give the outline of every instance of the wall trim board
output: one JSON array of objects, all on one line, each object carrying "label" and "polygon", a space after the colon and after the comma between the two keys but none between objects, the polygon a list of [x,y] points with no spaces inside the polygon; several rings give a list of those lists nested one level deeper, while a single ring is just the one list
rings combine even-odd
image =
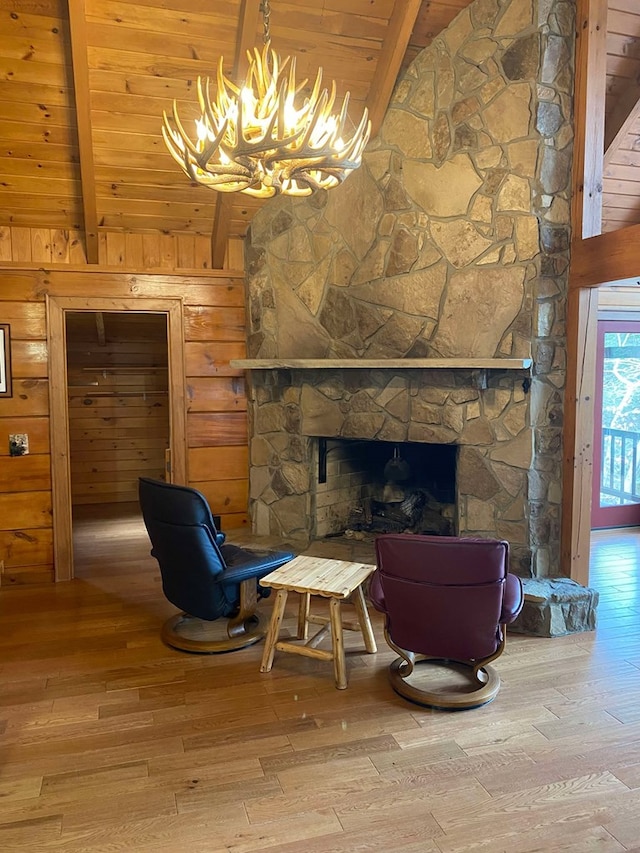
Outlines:
[{"label": "wall trim board", "polygon": [[132,276],[143,278],[152,277],[173,278],[182,278],[227,279],[231,278],[244,279],[244,274],[243,270],[209,269],[200,268],[172,270],[165,268],[128,269],[124,267],[80,264],[75,265],[14,262],[2,261],[0,265],[0,272],[37,271],[65,277],[69,273],[82,273],[89,276],[93,275]]}]

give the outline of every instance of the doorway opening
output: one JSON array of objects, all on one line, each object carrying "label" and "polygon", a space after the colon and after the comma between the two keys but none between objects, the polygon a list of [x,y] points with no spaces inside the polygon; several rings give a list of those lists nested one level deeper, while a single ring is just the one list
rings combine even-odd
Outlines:
[{"label": "doorway opening", "polygon": [[95,531],[95,541],[110,541],[128,526],[140,521],[137,493],[138,476],[166,479],[170,437],[168,406],[168,352],[166,315],[134,312],[69,312],[65,314],[72,520],[75,548],[79,523],[85,531],[89,524]]},{"label": "doorway opening", "polygon": [[[104,499],[111,508],[137,503],[137,478],[140,474],[162,477],[178,483],[186,483],[186,421],[182,305],[179,299],[47,297],[50,370],[53,517],[55,580],[68,580],[74,576],[72,507],[92,507]],[[127,341],[127,333],[136,327],[139,341]]]}]

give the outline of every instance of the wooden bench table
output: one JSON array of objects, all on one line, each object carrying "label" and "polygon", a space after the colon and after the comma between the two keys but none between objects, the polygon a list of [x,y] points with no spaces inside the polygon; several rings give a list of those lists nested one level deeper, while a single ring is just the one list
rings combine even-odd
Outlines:
[{"label": "wooden bench table", "polygon": [[[275,651],[288,652],[317,659],[333,661],[336,687],[344,690],[347,686],[347,682],[343,635],[343,629],[360,631],[363,635],[366,651],[375,654],[377,648],[364,596],[362,585],[375,569],[374,565],[308,556],[299,556],[262,578],[260,584],[277,590],[272,617],[268,628],[260,671],[269,672],[272,667]],[[307,641],[299,644],[278,639],[289,591],[300,593],[297,639]],[[329,598],[329,617],[310,614],[310,598],[313,594]],[[341,602],[349,598],[354,601],[358,622],[342,622]],[[331,651],[316,648],[331,631]],[[317,624],[322,626],[318,632],[309,638],[309,624]]]}]

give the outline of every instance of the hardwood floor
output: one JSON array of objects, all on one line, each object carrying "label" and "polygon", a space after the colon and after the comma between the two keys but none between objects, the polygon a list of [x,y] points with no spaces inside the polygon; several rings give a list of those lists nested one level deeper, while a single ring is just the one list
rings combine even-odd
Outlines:
[{"label": "hardwood floor", "polygon": [[369,656],[361,646],[348,646],[348,689],[336,691],[330,663],[278,654],[271,673],[259,674],[262,644],[223,656],[188,655],[162,646],[159,637],[160,622],[175,611],[162,596],[156,565],[138,517],[96,523],[76,518],[77,576],[73,582],[52,587],[0,589],[0,850],[4,853],[119,853],[263,853],[331,853],[357,851],[532,853],[536,851],[640,851],[640,531],[598,533],[593,542],[593,585],[602,592],[598,632],[550,640],[510,635],[505,653],[496,664],[504,685],[495,702],[478,710],[455,713],[431,712],[396,697],[387,683],[386,669],[393,656],[384,643],[380,616],[372,614],[380,652]]}]

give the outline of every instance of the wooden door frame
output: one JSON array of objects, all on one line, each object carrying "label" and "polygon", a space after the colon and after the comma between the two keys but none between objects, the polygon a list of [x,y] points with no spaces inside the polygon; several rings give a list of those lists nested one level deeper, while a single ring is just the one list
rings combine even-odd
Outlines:
[{"label": "wooden door frame", "polygon": [[66,312],[130,312],[164,314],[167,320],[170,444],[173,482],[187,484],[186,397],[186,388],[183,331],[183,304],[180,298],[108,297],[90,297],[58,296],[46,294],[47,336],[49,359],[50,429],[51,453],[53,550],[55,581],[71,580],[74,576],[73,565],[72,517],[66,343]]},{"label": "wooden door frame", "polygon": [[[592,491],[591,524],[592,530],[616,527],[637,527],[640,507],[639,503],[601,507],[600,501],[602,478],[602,411],[604,399],[604,373],[606,338],[607,333],[640,333],[640,319],[599,317],[597,327],[595,380],[596,384],[594,398],[594,458]],[[617,517],[612,518],[615,512]],[[615,328],[621,326],[626,328]]]}]

